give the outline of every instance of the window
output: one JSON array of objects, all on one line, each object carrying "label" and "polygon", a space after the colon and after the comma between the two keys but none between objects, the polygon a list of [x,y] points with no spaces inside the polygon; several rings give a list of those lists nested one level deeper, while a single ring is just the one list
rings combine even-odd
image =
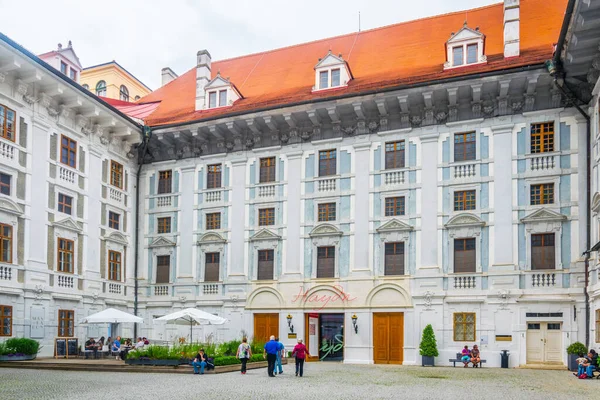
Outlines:
[{"label": "window", "polygon": [[458,191],[454,192],[454,211],[476,210],[476,190],[470,190],[468,191]]},{"label": "window", "polygon": [[460,47],[454,47],[452,48],[453,58],[453,66],[458,66],[463,65],[463,46],[458,46]]},{"label": "window", "polygon": [[109,212],[109,228],[117,230],[119,230],[120,220],[120,214],[110,211]]},{"label": "window", "polygon": [[121,254],[122,253],[110,250],[109,253],[109,270],[108,272],[109,280],[116,281],[121,281]]},{"label": "window", "polygon": [[209,92],[209,108],[215,108],[217,103],[217,93],[215,92]]},{"label": "window", "polygon": [[62,61],[60,63],[60,68],[62,74],[67,75],[68,67],[66,63]]},{"label": "window", "polygon": [[397,242],[395,243],[385,243],[385,258],[384,273],[386,276],[391,275],[404,275],[404,271],[405,267],[404,262],[404,242]]},{"label": "window", "polygon": [[328,176],[336,174],[336,150],[326,150],[319,152],[319,176]]},{"label": "window", "polygon": [[96,86],[96,95],[101,96],[106,96],[106,82],[102,80],[98,82]]},{"label": "window", "polygon": [[74,310],[58,310],[58,337],[74,337]]},{"label": "window", "polygon": [[88,84],[84,84],[82,85],[84,89],[89,90],[89,85]]},{"label": "window", "polygon": [[158,194],[162,194],[171,193],[172,191],[172,171],[170,170],[166,170],[164,171],[159,171],[159,173]]},{"label": "window", "polygon": [[337,87],[341,85],[341,70],[338,68],[330,70],[322,71],[319,72],[319,89],[325,89],[331,87]]},{"label": "window", "polygon": [[216,252],[211,253],[205,253],[205,269],[204,282],[218,282],[219,280],[220,253]]},{"label": "window", "polygon": [[454,341],[461,342],[475,342],[476,338],[476,313],[454,313],[453,317],[454,321]]},{"label": "window", "polygon": [[476,273],[476,245],[475,238],[465,238],[463,239],[454,239],[454,273]]},{"label": "window", "polygon": [[328,246],[326,247],[317,247],[317,278],[335,278],[335,246]]},{"label": "window", "polygon": [[11,175],[0,173],[0,193],[5,195],[10,196],[11,192]]},{"label": "window", "polygon": [[221,178],[222,164],[215,164],[213,165],[208,165],[207,182],[207,189],[220,188],[221,186]]},{"label": "window", "polygon": [[0,305],[0,336],[12,336],[12,306],[6,306]]},{"label": "window", "polygon": [[75,168],[76,166],[77,142],[63,135],[61,137],[61,163],[69,166]]},{"label": "window", "polygon": [[227,104],[227,90],[223,90],[219,91],[219,107],[226,106]]},{"label": "window", "polygon": [[478,45],[476,44],[470,44],[468,45],[467,46],[467,64],[477,63]]},{"label": "window", "polygon": [[531,124],[531,153],[537,153],[550,152],[554,151],[554,122],[543,123]]},{"label": "window", "polygon": [[469,132],[465,133],[458,133],[454,135],[454,161],[468,161],[476,159],[476,136],[475,132]]},{"label": "window", "polygon": [[122,85],[120,87],[120,100],[123,101],[129,101],[129,92],[126,86]]},{"label": "window", "polygon": [[276,157],[269,157],[267,158],[260,158],[260,174],[259,181],[260,183],[273,182],[275,181],[275,176],[276,168],[275,163]]},{"label": "window", "polygon": [[5,106],[0,104],[0,137],[15,142],[15,122],[16,116],[15,111]]},{"label": "window", "polygon": [[396,216],[405,215],[405,197],[393,197],[385,199],[385,216]]},{"label": "window", "polygon": [[530,201],[531,205],[552,204],[554,203],[554,183],[549,183],[547,184],[538,184],[530,186]]},{"label": "window", "polygon": [[12,226],[7,224],[0,224],[0,261],[6,263],[12,263]]},{"label": "window", "polygon": [[72,214],[72,210],[73,198],[70,196],[65,195],[61,193],[59,193],[58,198],[58,211],[62,213],[64,213],[70,215]]},{"label": "window", "polygon": [[121,189],[123,188],[123,165],[121,165],[121,164],[111,160],[111,179],[110,183],[114,186]]},{"label": "window", "polygon": [[555,269],[555,233],[547,233],[543,234],[531,234],[531,252],[532,270]]},{"label": "window", "polygon": [[170,255],[162,255],[157,257],[157,263],[156,282],[157,284],[162,283],[170,283]]},{"label": "window", "polygon": [[171,217],[161,217],[157,219],[158,225],[158,233],[161,234],[170,233],[171,231]]},{"label": "window", "polygon": [[318,204],[318,222],[333,221],[337,220],[336,219],[336,203],[325,203],[321,204]]},{"label": "window", "polygon": [[221,227],[221,216],[220,212],[215,212],[217,213],[207,213],[206,216],[206,229],[209,230],[213,230],[220,229]]},{"label": "window", "polygon": [[401,140],[403,141],[389,142],[385,144],[385,168],[388,169],[402,168],[405,167],[405,141]]},{"label": "window", "polygon": [[72,68],[71,68],[69,72],[70,78],[75,81],[77,80],[77,71]]},{"label": "window", "polygon": [[257,280],[274,280],[274,250],[258,250],[258,263]]},{"label": "window", "polygon": [[267,226],[274,225],[275,223],[274,208],[267,208],[265,209],[259,209],[259,226]]},{"label": "window", "polygon": [[141,97],[138,95],[136,95],[134,99],[136,101],[140,99]]},{"label": "window", "polygon": [[321,71],[319,74],[319,87],[320,89],[324,89],[329,87],[328,80],[329,71]]},{"label": "window", "polygon": [[334,87],[340,86],[340,69],[335,69],[331,70],[331,86]]},{"label": "window", "polygon": [[595,328],[596,336],[596,343],[600,343],[600,309],[597,309],[596,312],[596,330]]},{"label": "window", "polygon": [[58,256],[57,254],[58,270],[60,272],[73,273],[74,261],[74,241],[60,238],[58,240]]}]

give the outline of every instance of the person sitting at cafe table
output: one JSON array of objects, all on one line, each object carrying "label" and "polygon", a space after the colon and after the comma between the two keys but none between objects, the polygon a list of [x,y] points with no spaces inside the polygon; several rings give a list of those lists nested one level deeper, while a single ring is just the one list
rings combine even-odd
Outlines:
[{"label": "person sitting at cafe table", "polygon": [[150,344],[148,339],[145,337],[143,337],[142,340],[144,341],[144,345],[148,345]]},{"label": "person sitting at cafe table", "polygon": [[140,337],[138,337],[137,344],[136,342],[135,349],[140,349],[144,348],[145,344],[142,338]]},{"label": "person sitting at cafe table", "polygon": [[126,339],[125,344],[121,346],[121,350],[119,356],[122,359],[120,360],[125,360],[127,356],[128,351],[132,348],[132,344],[130,339]]},{"label": "person sitting at cafe table", "polygon": [[[85,349],[93,352],[94,354],[94,358],[97,358],[97,352],[98,348],[96,343],[94,339],[93,338],[89,338],[85,343]],[[88,358],[88,354],[86,351],[85,356],[86,360]]]},{"label": "person sitting at cafe table", "polygon": [[[121,338],[122,337],[118,336],[117,337],[113,343],[112,344],[111,351],[114,352],[120,352],[121,344]],[[116,357],[117,361],[119,357],[117,355]]]}]

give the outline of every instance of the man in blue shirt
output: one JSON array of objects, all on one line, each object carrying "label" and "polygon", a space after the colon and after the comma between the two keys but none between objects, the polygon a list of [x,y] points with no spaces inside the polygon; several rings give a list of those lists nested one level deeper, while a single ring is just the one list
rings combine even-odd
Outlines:
[{"label": "man in blue shirt", "polygon": [[269,377],[275,377],[274,372],[277,355],[279,346],[277,341],[276,341],[274,336],[270,336],[270,341],[265,344],[263,356],[267,358],[268,364],[268,373]]},{"label": "man in blue shirt", "polygon": [[279,340],[279,338],[275,338],[275,342],[276,341],[278,345],[277,349],[276,362],[274,369],[274,374],[277,374],[276,370],[278,369],[280,375],[281,374],[283,373],[282,366],[282,360],[284,348],[284,346]]}]

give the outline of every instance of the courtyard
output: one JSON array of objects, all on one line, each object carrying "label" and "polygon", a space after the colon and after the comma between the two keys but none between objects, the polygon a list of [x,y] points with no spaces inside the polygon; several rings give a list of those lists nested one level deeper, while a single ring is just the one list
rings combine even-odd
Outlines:
[{"label": "courtyard", "polygon": [[369,366],[347,365],[336,363],[308,363],[303,378],[294,377],[293,366],[284,366],[284,374],[275,378],[267,377],[265,369],[250,370],[245,376],[235,373],[203,375],[188,375],[174,374],[54,371],[18,369],[0,369],[0,399],[162,399],[190,398],[233,399],[247,398],[258,399],[399,399],[403,398],[420,399],[512,399],[542,399],[593,398],[600,388],[600,380],[578,380],[567,371],[553,371],[522,369],[500,369],[494,368],[472,369],[441,367],[432,368],[373,365]]}]

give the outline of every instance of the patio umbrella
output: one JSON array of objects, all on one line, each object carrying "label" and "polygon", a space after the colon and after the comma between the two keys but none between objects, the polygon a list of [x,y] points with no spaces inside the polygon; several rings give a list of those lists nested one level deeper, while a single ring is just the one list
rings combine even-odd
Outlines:
[{"label": "patio umbrella", "polygon": [[208,325],[221,325],[226,323],[227,319],[206,312],[195,308],[188,308],[172,313],[153,320],[156,321],[164,321],[168,323],[183,325],[190,325],[190,343],[192,340],[192,329],[193,325],[205,324]]},{"label": "patio umbrella", "polygon": [[97,324],[98,323],[127,323],[125,322],[141,323],[143,322],[143,318],[112,308],[107,309],[102,311],[91,315],[83,319],[81,323]]}]

